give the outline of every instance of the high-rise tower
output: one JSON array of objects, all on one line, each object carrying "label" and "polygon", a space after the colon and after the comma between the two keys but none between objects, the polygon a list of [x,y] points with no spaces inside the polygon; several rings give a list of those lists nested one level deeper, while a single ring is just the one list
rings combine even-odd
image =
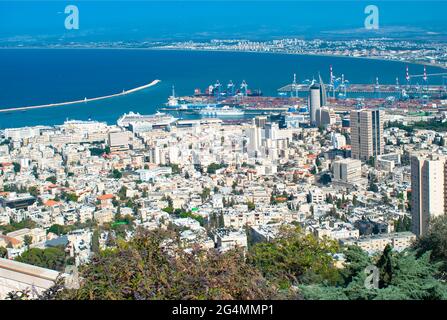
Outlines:
[{"label": "high-rise tower", "polygon": [[361,110],[352,110],[350,114],[351,140],[351,154],[352,158],[366,161],[370,159],[370,157],[376,157],[384,152],[383,127],[383,119],[384,115],[383,111],[368,109]]},{"label": "high-rise tower", "polygon": [[321,90],[320,85],[319,85],[315,83],[310,86],[309,91],[310,89],[309,96],[309,107],[310,121],[311,125],[318,125],[320,109],[322,104],[321,101]]},{"label": "high-rise tower", "polygon": [[418,236],[426,235],[429,225],[429,221],[434,217],[447,214],[447,162],[445,156],[435,155],[416,154],[411,156],[411,179],[412,201],[411,207],[412,209],[412,231]]}]

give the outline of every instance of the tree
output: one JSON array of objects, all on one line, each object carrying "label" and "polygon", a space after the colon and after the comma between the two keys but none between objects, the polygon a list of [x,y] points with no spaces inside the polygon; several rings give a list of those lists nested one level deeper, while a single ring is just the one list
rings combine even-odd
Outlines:
[{"label": "tree", "polygon": [[51,176],[47,178],[46,177],[46,181],[53,183],[51,184],[56,184],[57,182],[57,178],[55,176]]},{"label": "tree", "polygon": [[202,202],[205,202],[210,196],[210,194],[211,190],[209,188],[205,187],[202,191],[200,195],[201,197]]},{"label": "tree", "polygon": [[113,169],[112,173],[112,177],[115,179],[121,179],[122,175],[122,174],[119,170],[115,169]]},{"label": "tree", "polygon": [[325,173],[321,175],[319,181],[321,184],[326,185],[332,182],[331,176],[327,173]]},{"label": "tree", "polygon": [[15,173],[17,173],[21,171],[21,165],[18,163],[14,162],[13,165],[13,169]]},{"label": "tree", "polygon": [[8,252],[6,248],[2,247],[0,247],[0,258],[7,258]]},{"label": "tree", "polygon": [[447,280],[447,216],[443,216],[437,217],[430,221],[429,228],[427,234],[418,239],[414,246],[417,253],[420,256],[430,251],[430,257],[432,262],[442,262],[442,277]]},{"label": "tree", "polygon": [[93,257],[90,263],[82,269],[80,275],[83,280],[79,289],[64,289],[57,292],[53,299],[113,299],[124,300],[135,299],[142,300],[185,299],[261,299],[300,298],[297,294],[290,290],[280,290],[264,278],[260,272],[247,263],[241,250],[230,250],[221,254],[214,251],[205,251],[195,248],[189,253],[176,245],[176,237],[171,232],[162,230],[150,231],[140,229],[130,242],[117,241],[117,248],[103,252]]},{"label": "tree", "polygon": [[208,165],[207,169],[207,173],[210,174],[215,174],[217,170],[222,168],[226,166],[224,164],[210,163],[212,164]]},{"label": "tree", "polygon": [[16,261],[30,264],[59,271],[63,271],[65,266],[65,253],[63,248],[59,247],[51,247],[46,249],[32,248],[21,254],[20,256],[15,259]]},{"label": "tree", "polygon": [[377,192],[375,193],[379,192],[379,188],[377,184],[375,183],[370,183],[368,190],[373,192]]},{"label": "tree", "polygon": [[34,166],[32,170],[32,172],[35,178],[38,179],[39,175],[38,174],[38,170],[37,166]]},{"label": "tree", "polygon": [[358,204],[358,200],[357,195],[354,195],[352,200],[352,204],[355,208]]},{"label": "tree", "polygon": [[25,235],[24,238],[24,244],[29,250],[29,246],[32,244],[32,236],[28,235]]},{"label": "tree", "polygon": [[170,214],[173,214],[174,212],[174,208],[170,206],[167,207],[162,209],[164,211]]},{"label": "tree", "polygon": [[299,283],[308,283],[326,281],[332,283],[336,283],[339,277],[339,273],[334,265],[332,255],[338,251],[338,244],[334,241],[327,239],[319,239],[310,234],[306,234],[298,227],[284,227],[274,241],[258,243],[251,247],[248,258],[251,264],[261,270],[266,277],[287,287]]},{"label": "tree", "polygon": [[32,196],[37,197],[39,194],[38,188],[36,186],[32,186],[28,188],[28,191]]},{"label": "tree", "polygon": [[381,259],[386,262],[382,266],[392,265],[393,269],[386,267],[381,270],[388,270],[384,273],[381,273],[381,281],[384,282],[383,276],[386,275],[389,281],[387,287],[382,287],[369,289],[365,285],[366,275],[365,270],[366,266],[373,265],[372,259],[364,252],[359,248],[349,247],[346,252],[346,263],[347,267],[342,271],[344,282],[336,286],[323,285],[319,284],[303,285],[299,286],[305,299],[334,299],[357,300],[432,300],[447,299],[447,285],[436,278],[439,272],[440,264],[433,264],[430,260],[429,253],[425,253],[418,258],[414,251],[398,252],[389,253],[388,248],[385,254],[386,258]]},{"label": "tree", "polygon": [[172,168],[172,173],[175,174],[179,174],[180,172],[179,165],[177,164],[172,164],[168,165]]},{"label": "tree", "polygon": [[224,228],[225,226],[224,218],[223,213],[220,213],[218,217],[218,228]]},{"label": "tree", "polygon": [[53,233],[59,236],[68,233],[69,229],[67,226],[60,225],[58,224],[54,224],[50,226],[50,227],[47,231],[47,233]]},{"label": "tree", "polygon": [[399,217],[398,220],[395,221],[395,227],[394,225],[395,232],[402,232],[411,231],[411,218],[407,216],[401,216],[403,217]]},{"label": "tree", "polygon": [[20,229],[27,228],[31,229],[36,227],[36,223],[29,218],[27,218],[19,222],[13,222],[8,225],[2,226],[0,226],[0,230],[3,230],[5,234],[6,233],[12,232]]},{"label": "tree", "polygon": [[391,284],[393,275],[392,251],[392,249],[391,244],[387,244],[377,264],[378,269],[379,268],[380,272],[380,276],[379,287],[381,288],[385,288],[389,286]]},{"label": "tree", "polygon": [[255,206],[254,202],[249,201],[247,202],[248,210],[251,211],[255,210],[256,206]]}]

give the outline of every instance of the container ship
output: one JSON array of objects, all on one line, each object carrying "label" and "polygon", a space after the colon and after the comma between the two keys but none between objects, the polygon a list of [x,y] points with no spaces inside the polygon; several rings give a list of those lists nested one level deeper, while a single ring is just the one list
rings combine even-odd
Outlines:
[{"label": "container ship", "polygon": [[239,96],[262,96],[262,91],[259,89],[252,90],[248,89],[248,85],[244,80],[238,89],[235,84],[231,81],[227,84],[226,88],[217,80],[215,84],[209,85],[207,89],[203,93],[200,88],[195,89],[194,94],[196,96],[214,96],[218,97]]}]

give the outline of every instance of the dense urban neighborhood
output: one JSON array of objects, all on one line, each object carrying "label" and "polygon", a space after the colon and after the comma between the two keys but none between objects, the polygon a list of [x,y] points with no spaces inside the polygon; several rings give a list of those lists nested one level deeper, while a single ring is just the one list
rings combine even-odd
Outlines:
[{"label": "dense urban neighborhood", "polygon": [[[0,245],[2,257],[65,273],[98,263],[96,255],[123,247],[122,241],[131,243],[141,238],[141,232],[170,233],[175,250],[214,252],[224,257],[234,251],[251,252],[253,260],[264,268],[278,258],[269,259],[267,254],[280,255],[280,249],[271,250],[289,236],[301,245],[305,238],[316,251],[307,253],[329,270],[320,270],[311,264],[306,271],[299,271],[305,275],[313,269],[314,275],[335,281],[337,270],[344,270],[355,247],[367,260],[390,251],[397,253],[413,248],[417,239],[430,233],[429,222],[434,216],[445,215],[446,139],[444,131],[412,128],[422,117],[395,115],[393,111],[374,109],[359,109],[341,114],[321,105],[320,96],[310,94],[309,126],[280,126],[264,115],[237,124],[227,123],[219,119],[182,120],[158,127],[144,126],[141,119],[131,119],[120,126],[92,121],[68,121],[58,126],[38,126],[4,130],[0,150],[1,174]],[[426,126],[439,124],[444,128],[445,114],[441,112],[426,122]],[[293,294],[318,295],[309,288]],[[441,291],[436,298],[445,297],[445,285],[438,283]],[[2,287],[2,296],[6,297],[8,288]],[[288,279],[294,285],[304,282]]]}]

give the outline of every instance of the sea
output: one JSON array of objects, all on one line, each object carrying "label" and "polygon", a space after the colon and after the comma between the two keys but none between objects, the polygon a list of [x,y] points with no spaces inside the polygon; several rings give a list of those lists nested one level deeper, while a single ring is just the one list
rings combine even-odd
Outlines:
[{"label": "sea", "polygon": [[[157,85],[131,94],[98,101],[40,109],[0,113],[0,129],[26,126],[62,124],[66,120],[95,120],[114,124],[121,115],[131,111],[143,114],[152,114],[165,105],[174,85],[177,96],[192,95],[197,87],[203,91],[218,80],[225,85],[231,80],[237,85],[245,80],[250,90],[261,89],[264,95],[278,96],[277,89],[292,82],[295,73],[299,82],[316,79],[320,73],[326,83],[329,79],[329,69],[331,64],[336,77],[344,76],[350,83],[375,83],[377,76],[381,84],[394,84],[397,77],[401,83],[405,83],[405,63],[372,59],[327,56],[240,52],[129,49],[2,49],[0,53],[0,109],[46,104],[78,100],[117,93],[147,84],[156,79],[162,80]],[[410,63],[410,74],[422,74],[424,66]],[[444,72],[440,68],[428,66],[428,73]],[[430,78],[431,84],[442,84],[442,79]]]}]

